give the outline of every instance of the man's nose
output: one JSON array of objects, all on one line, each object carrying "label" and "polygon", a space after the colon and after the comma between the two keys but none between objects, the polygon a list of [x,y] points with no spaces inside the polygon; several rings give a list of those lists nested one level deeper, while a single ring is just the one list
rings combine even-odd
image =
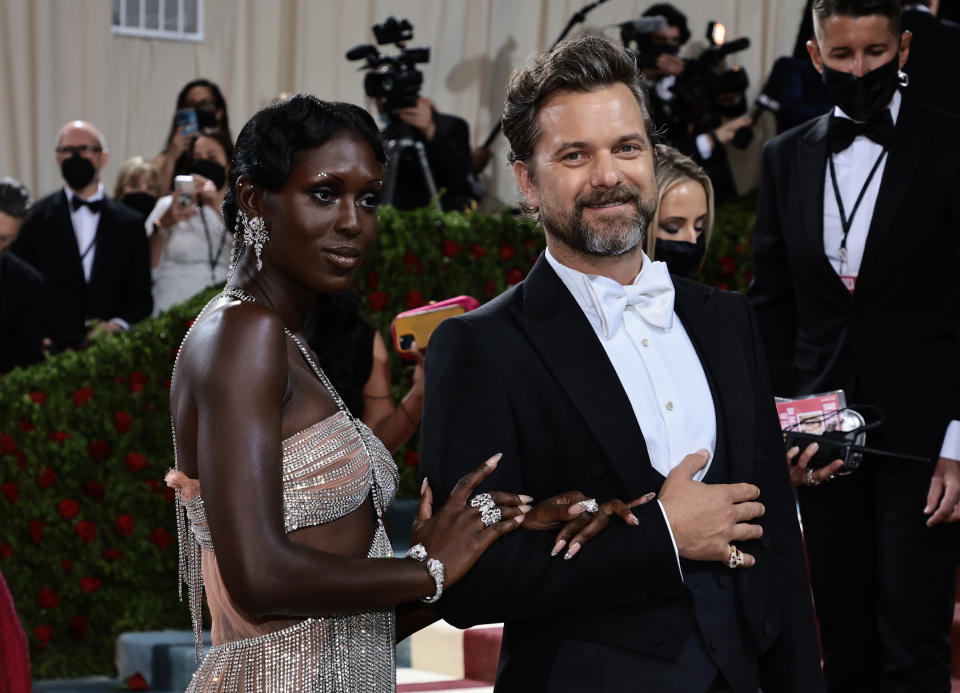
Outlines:
[{"label": "man's nose", "polygon": [[614,187],[622,181],[622,175],[617,160],[610,152],[604,152],[595,156],[594,164],[591,174],[590,182],[593,187],[604,188]]}]

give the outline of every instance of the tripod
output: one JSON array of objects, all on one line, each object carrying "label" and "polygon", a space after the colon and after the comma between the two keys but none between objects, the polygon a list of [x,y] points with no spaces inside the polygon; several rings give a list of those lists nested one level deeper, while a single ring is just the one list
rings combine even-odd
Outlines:
[{"label": "tripod", "polygon": [[[382,195],[382,204],[388,205],[393,204],[395,198],[397,177],[401,161],[414,161],[420,169],[420,173],[431,200],[436,207],[440,210],[440,205],[436,186],[426,154],[424,143],[406,133],[390,133],[398,136],[392,137],[385,132],[385,150],[389,167],[388,177]],[[403,157],[410,152],[414,157]]]}]

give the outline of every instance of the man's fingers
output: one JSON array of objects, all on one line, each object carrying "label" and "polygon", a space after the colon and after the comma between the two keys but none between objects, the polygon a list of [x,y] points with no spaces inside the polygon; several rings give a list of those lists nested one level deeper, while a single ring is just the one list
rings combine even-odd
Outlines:
[{"label": "man's fingers", "polygon": [[743,522],[761,517],[765,514],[765,509],[762,503],[754,501],[738,503],[733,506],[734,510],[735,522]]},{"label": "man's fingers", "polygon": [[813,476],[816,482],[824,482],[828,480],[841,469],[845,461],[841,459],[836,459],[826,466],[814,472]]},{"label": "man's fingers", "polygon": [[465,475],[458,481],[450,495],[450,501],[465,505],[478,485],[492,473],[495,469],[503,454],[498,452],[472,471]]},{"label": "man's fingers", "polygon": [[747,483],[739,483],[735,484],[730,484],[726,485],[731,493],[733,503],[741,503],[747,501],[752,501],[759,498],[760,490],[757,486]]},{"label": "man's fingers", "polygon": [[934,514],[927,520],[927,525],[930,526],[948,521],[953,514],[958,501],[960,498],[960,488],[953,484],[945,484],[945,490],[939,506]]},{"label": "man's fingers", "polygon": [[706,449],[702,449],[694,453],[685,456],[681,462],[671,472],[671,474],[676,473],[690,479],[699,471],[705,467],[710,457],[709,453]]},{"label": "man's fingers", "polygon": [[819,443],[813,442],[804,449],[797,462],[797,467],[805,470],[810,461],[819,449]]},{"label": "man's fingers", "polygon": [[926,501],[926,505],[923,512],[929,514],[933,509],[937,505],[943,491],[944,486],[943,481],[940,477],[934,476],[931,481]]},{"label": "man's fingers", "polygon": [[757,524],[747,523],[739,523],[734,525],[732,534],[731,541],[746,541],[759,539],[763,533],[763,527]]}]

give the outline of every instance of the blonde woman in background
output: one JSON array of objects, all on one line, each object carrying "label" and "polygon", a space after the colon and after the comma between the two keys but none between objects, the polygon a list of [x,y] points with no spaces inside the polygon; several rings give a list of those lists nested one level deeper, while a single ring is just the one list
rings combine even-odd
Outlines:
[{"label": "blonde woman in background", "polygon": [[151,213],[158,199],[160,188],[160,181],[158,169],[150,162],[139,156],[135,156],[125,161],[118,172],[113,197],[127,206],[137,211],[145,218]]}]

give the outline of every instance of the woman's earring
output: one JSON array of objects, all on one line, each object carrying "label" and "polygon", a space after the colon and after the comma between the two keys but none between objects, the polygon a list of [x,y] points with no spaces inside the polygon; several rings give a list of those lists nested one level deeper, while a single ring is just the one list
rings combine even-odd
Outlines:
[{"label": "woman's earring", "polygon": [[253,246],[254,252],[256,256],[256,267],[258,271],[262,269],[262,263],[261,256],[264,245],[269,241],[269,237],[264,220],[260,217],[256,216],[249,218],[243,210],[238,209],[237,213],[238,219],[238,233],[242,229],[244,244],[248,247]]}]

